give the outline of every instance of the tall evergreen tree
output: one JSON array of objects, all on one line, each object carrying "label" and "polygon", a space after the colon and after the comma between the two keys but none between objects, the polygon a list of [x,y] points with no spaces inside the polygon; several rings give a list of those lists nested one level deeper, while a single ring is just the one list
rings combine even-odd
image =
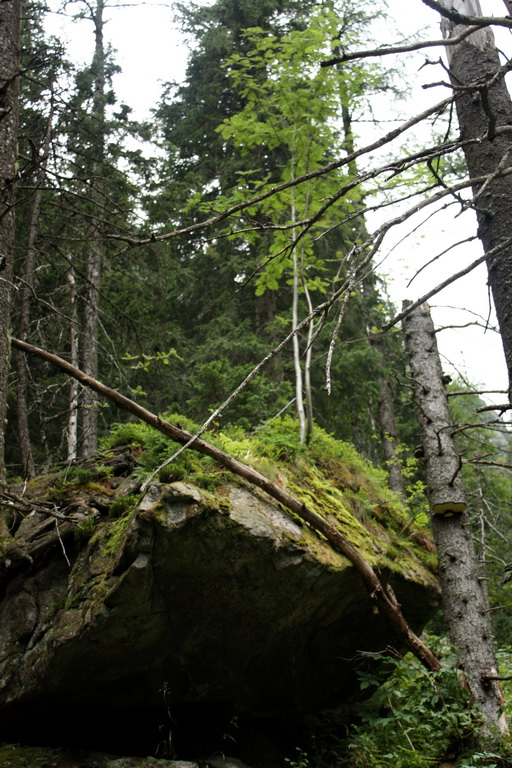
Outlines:
[{"label": "tall evergreen tree", "polygon": [[[114,362],[118,352],[104,348],[123,324],[122,293],[117,304],[109,269],[105,288],[99,284],[102,269],[109,267],[117,246],[108,246],[104,238],[105,232],[125,231],[131,227],[136,185],[120,167],[120,158],[133,169],[139,161],[138,151],[124,152],[124,136],[134,129],[126,106],[117,107],[109,84],[116,70],[108,46],[103,46],[100,34],[93,64],[76,74],[66,61],[61,46],[43,34],[44,8],[28,3],[25,11],[27,18],[24,28],[23,63],[22,98],[20,148],[22,178],[18,185],[15,277],[18,283],[14,322],[17,334],[38,344],[71,353],[76,364],[88,365],[76,357],[78,348],[87,350],[105,364]],[[65,455],[62,450],[68,430],[67,456],[73,458],[77,452],[77,438],[90,432],[88,423],[96,420],[95,408],[80,400],[74,383],[68,397],[68,386],[38,362],[17,359],[18,420],[9,422],[9,463],[21,468],[22,474],[32,474],[33,466]],[[100,317],[100,289],[106,309]],[[79,404],[85,419],[77,420]],[[81,452],[90,453],[86,440]],[[95,59],[100,59],[98,76]],[[32,441],[27,433],[30,421]],[[67,429],[68,416],[72,427]]]}]

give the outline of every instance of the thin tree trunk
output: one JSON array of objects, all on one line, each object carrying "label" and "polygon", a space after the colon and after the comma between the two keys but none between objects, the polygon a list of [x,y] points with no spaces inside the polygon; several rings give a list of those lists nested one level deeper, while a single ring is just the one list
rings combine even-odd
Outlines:
[{"label": "thin tree trunk", "polygon": [[14,213],[17,148],[19,113],[18,103],[19,83],[21,0],[11,0],[0,3],[0,484],[5,480],[5,425],[7,414],[7,395],[10,360],[10,326],[14,247]]},{"label": "thin tree trunk", "polygon": [[[53,112],[53,100],[52,100],[45,133],[40,164],[30,220],[26,255],[23,273],[23,282],[21,288],[21,307],[18,334],[22,340],[28,339],[31,319],[31,305],[34,287],[34,282],[36,255],[36,240],[38,235],[41,205],[52,134]],[[23,477],[30,478],[35,475],[35,468],[31,445],[29,425],[27,396],[28,390],[28,376],[26,355],[18,353],[16,361],[17,377],[16,393],[17,397],[17,435],[20,449]]]},{"label": "thin tree trunk", "polygon": [[[72,461],[77,458],[78,438],[78,418],[79,396],[79,384],[77,380],[72,377],[70,384],[69,411],[67,433],[67,461]],[[78,367],[79,361],[79,330],[78,299],[76,282],[73,269],[70,269],[66,276],[70,289],[71,318],[70,335],[70,357],[72,365]]]},{"label": "thin tree trunk", "polygon": [[190,444],[190,448],[212,458],[231,471],[267,493],[273,498],[325,536],[335,550],[347,557],[359,574],[372,602],[388,625],[405,645],[421,662],[427,668],[433,671],[439,670],[441,666],[438,659],[419,637],[413,632],[403,616],[391,587],[384,587],[371,567],[360,553],[340,531],[310,509],[281,486],[277,485],[253,468],[242,463],[225,452],[198,437],[191,443],[193,436],[184,429],[162,419],[123,395],[87,375],[61,358],[44,350],[16,339],[12,337],[11,342],[13,346],[50,362],[68,375],[76,378],[82,383],[175,441],[181,444]]},{"label": "thin tree trunk", "polygon": [[[295,333],[292,342],[294,367],[295,371],[295,393],[297,413],[299,421],[299,425],[300,439],[303,444],[306,441],[307,431],[307,424],[304,406],[303,391],[303,380],[300,351],[299,339],[297,333]],[[295,331],[298,326],[299,277],[299,270],[297,248],[294,244],[292,252],[293,287],[292,304],[292,330]],[[293,186],[291,192],[291,219],[293,226],[296,221],[295,190]],[[291,176],[294,177],[294,169],[293,165],[295,148],[292,145],[292,163]],[[294,241],[296,237],[296,230],[294,226],[292,230],[292,237]]]},{"label": "thin tree trunk", "polygon": [[[463,141],[478,138],[482,140],[465,146],[464,152],[470,176],[475,177],[496,172],[511,156],[510,134],[497,136],[496,128],[512,125],[512,102],[502,74],[486,85],[501,66],[492,31],[488,27],[477,30],[462,42],[454,46],[446,46],[452,84],[459,89],[456,104],[461,137]],[[504,176],[474,188],[478,221],[478,233],[486,252],[512,236],[512,218],[510,211],[512,196],[512,176]],[[509,377],[509,401],[512,401],[512,246],[508,247],[487,258],[488,276],[500,328]],[[479,0],[438,0],[440,6],[449,11],[453,10],[469,16],[482,16]],[[454,37],[466,28],[443,17],[441,27],[445,38]]]},{"label": "thin tree trunk", "polygon": [[[305,356],[304,369],[305,399],[306,423],[306,442],[309,442],[313,432],[313,426],[314,422],[313,415],[313,401],[311,377],[311,370],[312,356],[315,326],[313,317],[308,324],[307,343]],[[305,295],[308,307],[308,313],[312,314],[313,306],[308,288],[304,277],[303,282]]]},{"label": "thin tree trunk", "polygon": [[[86,272],[86,282],[84,294],[84,321],[82,350],[84,371],[95,379],[98,374],[98,338],[101,278],[103,257],[102,230],[100,222],[93,219],[90,232],[91,242],[87,255]],[[95,29],[95,50],[93,60],[93,67],[95,75],[93,103],[93,113],[97,126],[95,149],[96,158],[91,167],[92,183],[91,203],[95,206],[103,202],[102,187],[102,164],[105,147],[105,58],[103,30],[104,24],[103,18],[104,0],[97,0],[96,10],[92,18]],[[82,433],[81,454],[85,457],[95,452],[97,448],[98,428],[98,406],[96,397],[91,390],[85,389],[82,395]]]},{"label": "thin tree trunk", "polygon": [[423,439],[426,481],[431,511],[432,526],[438,553],[440,577],[445,615],[450,637],[458,651],[461,664],[473,698],[485,721],[487,736],[498,728],[503,734],[507,732],[506,722],[500,712],[503,701],[498,681],[494,679],[497,674],[497,668],[488,601],[483,574],[479,573],[471,526],[465,511],[467,507],[461,472],[461,461],[452,436],[452,425],[445,388],[442,382],[442,369],[429,307],[425,304],[415,310],[404,319],[405,345],[414,382],[414,393]]},{"label": "thin tree trunk", "polygon": [[[84,299],[84,316],[82,349],[83,369],[89,376],[96,378],[98,374],[98,345],[99,291],[101,280],[101,249],[92,243],[88,250],[86,276],[87,282]],[[97,399],[91,390],[86,389],[82,393],[81,401],[82,429],[81,454],[85,457],[94,453],[97,447],[98,413]]]}]

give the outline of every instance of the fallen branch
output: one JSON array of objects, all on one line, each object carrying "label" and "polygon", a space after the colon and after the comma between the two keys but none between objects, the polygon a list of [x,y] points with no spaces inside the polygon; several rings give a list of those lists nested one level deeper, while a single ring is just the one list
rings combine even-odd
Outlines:
[{"label": "fallen branch", "polygon": [[[411,629],[404,617],[394,595],[386,590],[370,565],[360,553],[343,534],[289,493],[272,482],[253,468],[244,464],[220,449],[197,437],[190,445],[192,449],[210,457],[234,473],[260,489],[298,516],[326,538],[334,549],[347,558],[357,570],[371,599],[382,617],[405,645],[427,668],[433,671],[439,670],[441,666],[436,656]],[[190,443],[194,437],[189,432],[159,417],[118,392],[103,384],[56,355],[45,350],[14,338],[10,340],[13,346],[27,353],[35,355],[51,363],[70,376],[156,429],[173,440],[181,444]]]}]

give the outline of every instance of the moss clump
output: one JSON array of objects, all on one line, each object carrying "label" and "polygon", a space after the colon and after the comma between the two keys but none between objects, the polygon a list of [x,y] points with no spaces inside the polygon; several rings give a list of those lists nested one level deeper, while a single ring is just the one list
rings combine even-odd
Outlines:
[{"label": "moss clump", "polygon": [[[170,456],[178,446],[166,436],[145,424],[128,423],[115,425],[108,436],[102,440],[102,449],[107,451],[121,445],[128,443],[135,445],[142,449],[137,458],[139,466],[135,474],[144,479]],[[222,482],[224,471],[218,467],[212,459],[190,450],[182,453],[169,465],[159,472],[159,482],[168,483],[184,480],[195,484],[202,488],[213,490]],[[193,434],[200,428],[189,419],[174,414],[162,414],[161,418],[176,424]]]},{"label": "moss clump", "polygon": [[[239,427],[205,434],[206,439],[234,457],[256,468],[276,484],[285,486],[314,511],[336,525],[373,565],[384,564],[396,572],[419,573],[422,569],[418,560],[429,567],[428,552],[411,540],[411,518],[400,502],[387,487],[387,473],[374,467],[358,453],[352,445],[336,439],[317,426],[308,445],[301,444],[297,422],[288,415],[274,420],[248,436]],[[141,447],[138,473],[145,476],[172,454],[175,444],[162,434],[143,424],[128,423],[115,426],[103,443],[104,450],[132,441]],[[227,476],[232,481],[237,479],[209,458],[188,449],[160,473],[159,480],[164,483],[180,481],[190,482],[208,491],[217,491]],[[109,516],[117,517],[119,512],[124,522],[110,529],[106,551],[112,553],[118,547],[127,524],[122,510],[115,501]],[[175,413],[162,417],[181,426],[193,433],[197,430],[197,425]]]},{"label": "moss clump", "polygon": [[115,555],[119,550],[122,541],[135,514],[135,507],[131,507],[125,515],[119,518],[112,523],[103,526],[106,533],[106,535],[102,543],[102,553],[108,556]]},{"label": "moss clump", "polygon": [[96,526],[96,522],[93,517],[89,517],[78,524],[74,530],[74,537],[76,542],[80,544],[84,543],[90,539],[94,533]]},{"label": "moss clump", "polygon": [[127,496],[116,498],[109,507],[108,513],[110,518],[119,518],[134,510],[140,499],[140,495],[127,495]]}]

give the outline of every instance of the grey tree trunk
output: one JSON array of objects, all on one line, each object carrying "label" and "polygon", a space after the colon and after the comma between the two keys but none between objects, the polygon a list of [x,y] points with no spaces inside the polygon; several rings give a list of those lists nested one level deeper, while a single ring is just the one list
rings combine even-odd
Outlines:
[{"label": "grey tree trunk", "polygon": [[[101,243],[102,229],[100,221],[93,219],[90,230],[91,243],[87,254],[86,271],[86,284],[84,294],[84,322],[82,351],[84,372],[94,378],[98,376],[98,338],[103,247]],[[97,128],[95,140],[95,150],[96,158],[91,167],[92,185],[91,202],[96,206],[103,202],[102,164],[105,146],[105,56],[103,30],[104,24],[103,16],[104,0],[97,0],[96,9],[91,18],[94,24],[95,34],[95,48],[93,60],[94,81],[93,112]],[[98,430],[98,403],[94,392],[86,388],[82,394],[82,431],[81,454],[85,457],[95,452],[97,448]]]},{"label": "grey tree trunk", "polygon": [[[459,89],[456,105],[461,137],[463,141],[470,139],[482,139],[465,147],[464,152],[470,176],[475,177],[496,172],[504,164],[508,166],[512,164],[511,132],[499,135],[498,128],[512,125],[512,102],[502,74],[492,79],[501,66],[492,31],[488,27],[476,31],[456,46],[446,46],[452,84]],[[476,200],[478,223],[478,233],[485,250],[489,251],[512,237],[511,201],[512,197],[512,175],[494,179],[482,187],[474,187],[474,194],[481,193]],[[489,281],[497,313],[509,376],[509,403],[512,401],[512,244],[488,257],[487,262]],[[482,16],[479,0],[437,0],[444,9],[472,16]],[[454,37],[466,28],[444,17],[441,26],[445,38]]]},{"label": "grey tree trunk", "polygon": [[[82,354],[84,372],[94,378],[98,376],[98,338],[99,304],[101,277],[101,265],[102,253],[100,247],[93,243],[88,249],[86,274],[87,284],[84,293],[84,316]],[[84,389],[81,397],[82,430],[81,453],[85,457],[95,452],[97,446],[98,424],[98,407],[96,395],[88,389]]]},{"label": "grey tree trunk", "polygon": [[446,393],[442,380],[442,369],[429,307],[425,304],[412,312],[404,320],[405,345],[414,384],[414,393],[423,439],[426,481],[431,511],[432,528],[438,552],[439,570],[445,616],[450,637],[458,651],[462,668],[476,705],[482,714],[488,735],[498,728],[502,733],[507,733],[507,725],[500,712],[502,700],[499,684],[496,679],[497,669],[487,594],[483,573],[479,573],[471,526],[465,511],[467,507],[460,469],[461,462],[454,443]]},{"label": "grey tree trunk", "polygon": [[10,322],[13,268],[15,191],[18,129],[18,109],[21,0],[11,0],[0,3],[0,484],[5,478],[5,424],[7,413],[7,393],[10,358]]},{"label": "grey tree trunk", "polygon": [[[71,462],[77,458],[78,438],[78,418],[79,396],[79,382],[75,379],[71,379],[70,384],[69,411],[67,433],[67,461]],[[78,304],[77,287],[73,269],[71,267],[66,276],[70,291],[71,318],[70,335],[70,356],[71,364],[78,368],[79,360],[79,325]]]}]

